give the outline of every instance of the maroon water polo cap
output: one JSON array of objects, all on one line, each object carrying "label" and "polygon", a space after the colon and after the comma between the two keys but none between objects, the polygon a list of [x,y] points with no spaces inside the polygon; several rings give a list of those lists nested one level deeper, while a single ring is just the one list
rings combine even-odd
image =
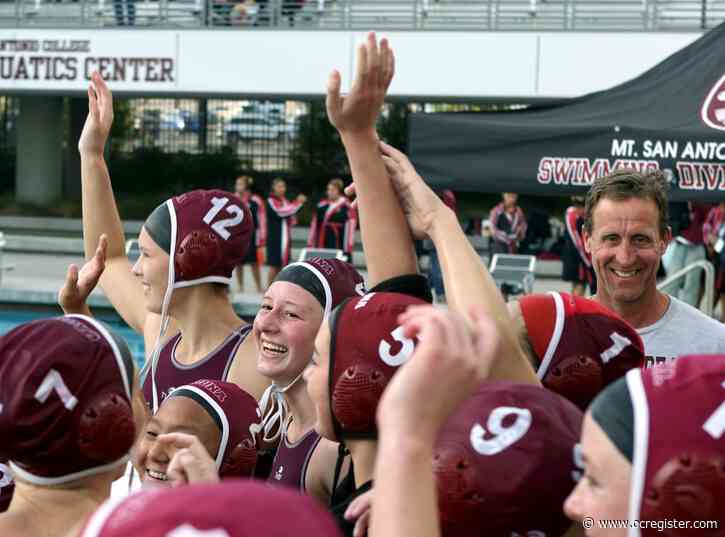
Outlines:
[{"label": "maroon water polo cap", "polygon": [[236,195],[220,190],[195,190],[171,198],[156,208],[146,220],[144,228],[158,245],[169,254],[169,288],[176,288],[212,282],[230,285],[233,270],[243,259],[253,235],[253,221],[250,212]]},{"label": "maroon water polo cap", "polygon": [[553,392],[534,385],[505,382],[488,382],[481,385],[474,395],[459,406],[441,430],[434,451],[434,467],[443,536],[452,537],[464,536],[543,535],[554,537],[564,534],[572,523],[563,512],[563,503],[576,484],[574,449],[579,439],[583,415],[575,405]]},{"label": "maroon water polo cap", "polygon": [[519,301],[529,340],[538,361],[537,375],[545,387],[565,397],[584,410],[602,389],[625,374],[631,369],[644,367],[645,362],[644,347],[641,338],[631,326],[616,314],[595,301],[561,292],[525,295]]},{"label": "maroon water polo cap", "polygon": [[322,306],[324,314],[323,318],[327,319],[334,308],[347,298],[362,296],[365,292],[364,281],[362,277],[352,264],[340,260],[314,257],[305,261],[292,263],[286,266],[273,281],[286,281],[298,285],[312,294]]},{"label": "maroon water polo cap", "polygon": [[403,328],[398,321],[398,316],[413,305],[423,305],[427,303],[417,298],[399,293],[374,292],[361,297],[349,299],[341,304],[332,314],[330,326],[331,335],[329,369],[329,388],[332,418],[337,438],[377,438],[376,411],[381,395],[397,369],[411,358],[418,340],[403,336]]},{"label": "maroon water polo cap", "polygon": [[162,488],[148,489],[128,497],[109,500],[93,514],[82,531],[79,537],[287,537],[292,534],[305,536],[328,537],[341,537],[341,533],[331,515],[310,497],[285,487],[272,487],[265,483],[248,480],[231,479],[217,484],[203,484],[174,488]]},{"label": "maroon water polo cap", "polygon": [[[715,537],[725,536],[722,514],[725,503],[725,355],[682,356],[673,361],[647,369],[631,371],[625,376],[632,409],[634,434],[630,499],[630,520],[651,521],[644,529],[631,526],[630,535],[684,537],[706,534]],[[665,528],[660,532],[656,524],[673,519],[689,522],[689,528]],[[718,521],[718,527],[700,527],[695,525],[701,521]],[[608,426],[599,422],[605,432],[611,437]]]},{"label": "maroon water polo cap", "polygon": [[15,477],[37,485],[55,485],[107,471],[126,462],[128,452],[135,438],[135,425],[131,401],[134,371],[131,354],[125,342],[99,321],[82,315],[68,315],[63,317],[33,321],[20,325],[0,338],[0,454],[0,459],[6,458]]},{"label": "maroon water polo cap", "polygon": [[207,412],[219,428],[220,440],[215,463],[221,477],[252,475],[257,461],[257,436],[261,429],[261,414],[255,398],[233,383],[207,379],[202,379],[175,389],[161,405],[176,397],[186,397],[192,399]]}]

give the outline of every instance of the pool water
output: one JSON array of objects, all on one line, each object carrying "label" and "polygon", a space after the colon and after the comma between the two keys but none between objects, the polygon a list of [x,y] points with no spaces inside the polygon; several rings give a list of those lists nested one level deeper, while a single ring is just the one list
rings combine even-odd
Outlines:
[{"label": "pool water", "polygon": [[[122,321],[119,317],[112,314],[108,315],[99,315],[97,318],[108,325],[126,341],[133,355],[134,360],[139,367],[142,367],[145,359],[143,337],[138,334]],[[42,312],[0,312],[0,335],[4,334],[20,324],[38,319],[52,317],[52,314],[46,314]]]}]

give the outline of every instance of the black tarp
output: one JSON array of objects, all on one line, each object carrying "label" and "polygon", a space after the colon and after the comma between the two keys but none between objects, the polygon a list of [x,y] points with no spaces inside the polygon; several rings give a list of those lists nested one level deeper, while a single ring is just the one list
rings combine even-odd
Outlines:
[{"label": "black tarp", "polygon": [[663,169],[671,182],[671,200],[698,199],[725,200],[725,27],[724,23],[638,77],[613,88],[558,103],[515,111],[475,113],[415,113],[410,116],[408,151],[420,174],[436,186],[462,191],[495,192],[509,191],[531,194],[569,195],[583,193],[594,178],[618,167],[634,167],[641,170]]}]

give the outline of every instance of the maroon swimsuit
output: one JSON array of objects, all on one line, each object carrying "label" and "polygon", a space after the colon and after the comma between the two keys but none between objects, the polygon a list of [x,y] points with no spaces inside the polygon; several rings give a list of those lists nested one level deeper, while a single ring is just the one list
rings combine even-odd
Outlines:
[{"label": "maroon swimsuit", "polygon": [[287,442],[286,433],[282,435],[274,460],[268,482],[281,484],[292,487],[304,493],[306,472],[313,453],[321,438],[314,430],[310,430],[299,440],[294,445]]},{"label": "maroon swimsuit", "polygon": [[[169,339],[164,345],[159,354],[155,369],[156,392],[158,396],[158,407],[164,400],[176,387],[188,384],[201,379],[209,379],[226,381],[233,360],[239,347],[251,331],[252,324],[245,324],[231,334],[213,351],[200,361],[190,365],[179,364],[174,357],[176,348],[181,340],[181,332]],[[148,405],[153,408],[153,392],[151,378],[151,370],[143,382],[143,392]]]}]

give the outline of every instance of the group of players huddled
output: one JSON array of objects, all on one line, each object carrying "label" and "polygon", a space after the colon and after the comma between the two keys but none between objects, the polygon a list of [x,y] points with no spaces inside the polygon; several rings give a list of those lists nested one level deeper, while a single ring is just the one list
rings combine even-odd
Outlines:
[{"label": "group of players huddled", "polygon": [[[370,34],[358,50],[357,73],[349,94],[341,95],[341,75],[333,70],[327,88],[327,113],[344,143],[354,182],[345,192],[355,198],[368,274],[367,288],[352,264],[320,257],[286,265],[267,288],[252,326],[237,317],[227,294],[233,271],[249,250],[252,215],[237,196],[218,190],[188,192],[167,200],[150,214],[139,236],[140,258],[131,268],[125,255],[123,231],[103,153],[113,119],[112,93],[97,73],[88,90],[89,114],[80,139],[86,265],[70,268],[58,299],[66,315],[22,324],[0,338],[0,456],[3,460],[1,537],[232,537],[310,535],[555,537],[563,535],[725,536],[725,327],[656,289],[656,272],[670,237],[662,176],[623,170],[596,180],[586,199],[584,237],[597,276],[598,292],[591,300],[558,293],[525,296],[507,305],[454,215],[421,178],[404,154],[379,140],[374,127],[394,73],[394,54],[387,41]],[[145,337],[146,365],[139,373],[124,341],[91,315],[85,299],[98,283],[126,323]],[[431,238],[442,266],[448,309],[433,307],[426,279],[418,274],[413,240]]]}]

